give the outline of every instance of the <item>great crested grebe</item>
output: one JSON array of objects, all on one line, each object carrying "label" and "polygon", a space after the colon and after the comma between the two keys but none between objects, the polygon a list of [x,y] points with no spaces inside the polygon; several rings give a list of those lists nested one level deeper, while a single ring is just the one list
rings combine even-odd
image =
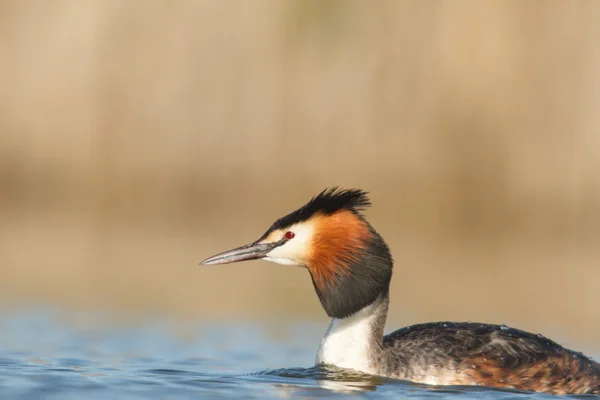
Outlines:
[{"label": "great crested grebe", "polygon": [[560,394],[600,394],[600,364],[579,353],[569,350],[542,336],[500,325],[472,323],[438,322],[409,326],[384,336],[393,263],[389,248],[383,239],[360,213],[371,204],[366,191],[330,188],[313,197],[306,205],[279,219],[257,240],[247,245],[218,254],[203,261],[202,265],[225,264],[254,259],[262,259],[280,264],[302,266],[308,269],[318,296],[325,311],[332,320],[317,352],[316,364],[328,364],[365,373],[433,385],[476,385]]}]

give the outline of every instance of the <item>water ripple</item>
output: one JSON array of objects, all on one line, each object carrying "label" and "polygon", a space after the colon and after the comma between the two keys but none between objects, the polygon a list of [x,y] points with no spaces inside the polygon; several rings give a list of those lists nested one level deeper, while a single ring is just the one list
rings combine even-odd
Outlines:
[{"label": "water ripple", "polygon": [[[29,313],[0,316],[3,328],[0,333],[0,397],[4,398],[119,399],[240,398],[247,399],[337,397],[353,394],[376,399],[398,398],[433,399],[463,398],[474,399],[557,399],[553,396],[473,387],[432,387],[325,367],[272,368],[277,365],[310,365],[314,358],[314,348],[323,329],[309,324],[290,330],[289,334],[277,339],[258,324],[226,325],[199,323],[187,326],[184,338],[176,334],[173,321],[158,320],[136,326],[120,327],[98,321],[94,327],[69,324],[65,314]],[[86,321],[94,318],[86,314]]]}]

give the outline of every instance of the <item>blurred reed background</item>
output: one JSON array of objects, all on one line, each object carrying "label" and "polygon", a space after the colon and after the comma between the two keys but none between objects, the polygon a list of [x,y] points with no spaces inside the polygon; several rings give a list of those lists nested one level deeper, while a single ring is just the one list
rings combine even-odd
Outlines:
[{"label": "blurred reed background", "polygon": [[0,303],[10,310],[33,306],[121,311],[209,319],[280,317],[325,319],[306,271],[259,262],[213,268],[197,267],[200,259],[257,238],[278,217],[298,207],[326,186],[360,187],[371,192],[374,205],[367,217],[389,242],[396,261],[390,321],[394,326],[432,320],[465,320],[504,323],[553,335],[563,342],[600,349],[600,3],[595,1],[376,1],[231,1],[69,0],[41,1],[1,0],[0,9]]}]

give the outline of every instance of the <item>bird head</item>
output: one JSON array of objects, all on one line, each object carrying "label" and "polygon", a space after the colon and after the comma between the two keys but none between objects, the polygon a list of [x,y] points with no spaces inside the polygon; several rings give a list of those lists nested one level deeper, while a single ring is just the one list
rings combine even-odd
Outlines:
[{"label": "bird head", "polygon": [[392,260],[388,247],[382,238],[367,221],[362,213],[371,204],[367,193],[361,190],[331,188],[323,191],[315,196],[305,205],[274,222],[268,230],[257,240],[248,244],[216,255],[201,262],[202,265],[226,264],[249,260],[260,259],[280,264],[306,267],[309,271],[318,296],[327,314],[332,317],[343,318],[352,314],[374,301],[382,294],[387,294],[392,272]]}]

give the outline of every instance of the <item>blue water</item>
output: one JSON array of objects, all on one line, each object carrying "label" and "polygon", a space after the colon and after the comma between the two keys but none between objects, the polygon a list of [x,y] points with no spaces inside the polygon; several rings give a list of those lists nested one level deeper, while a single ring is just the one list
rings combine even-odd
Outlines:
[{"label": "blue water", "polygon": [[398,381],[321,368],[311,367],[318,343],[326,327],[309,323],[282,328],[273,322],[211,323],[199,321],[184,323],[163,318],[138,320],[125,316],[116,321],[111,314],[26,311],[17,313],[0,313],[0,397],[26,399],[137,399],[240,398],[247,399],[341,397],[352,395],[366,398],[489,399],[556,399],[556,396],[484,389],[455,387],[435,389]]}]

